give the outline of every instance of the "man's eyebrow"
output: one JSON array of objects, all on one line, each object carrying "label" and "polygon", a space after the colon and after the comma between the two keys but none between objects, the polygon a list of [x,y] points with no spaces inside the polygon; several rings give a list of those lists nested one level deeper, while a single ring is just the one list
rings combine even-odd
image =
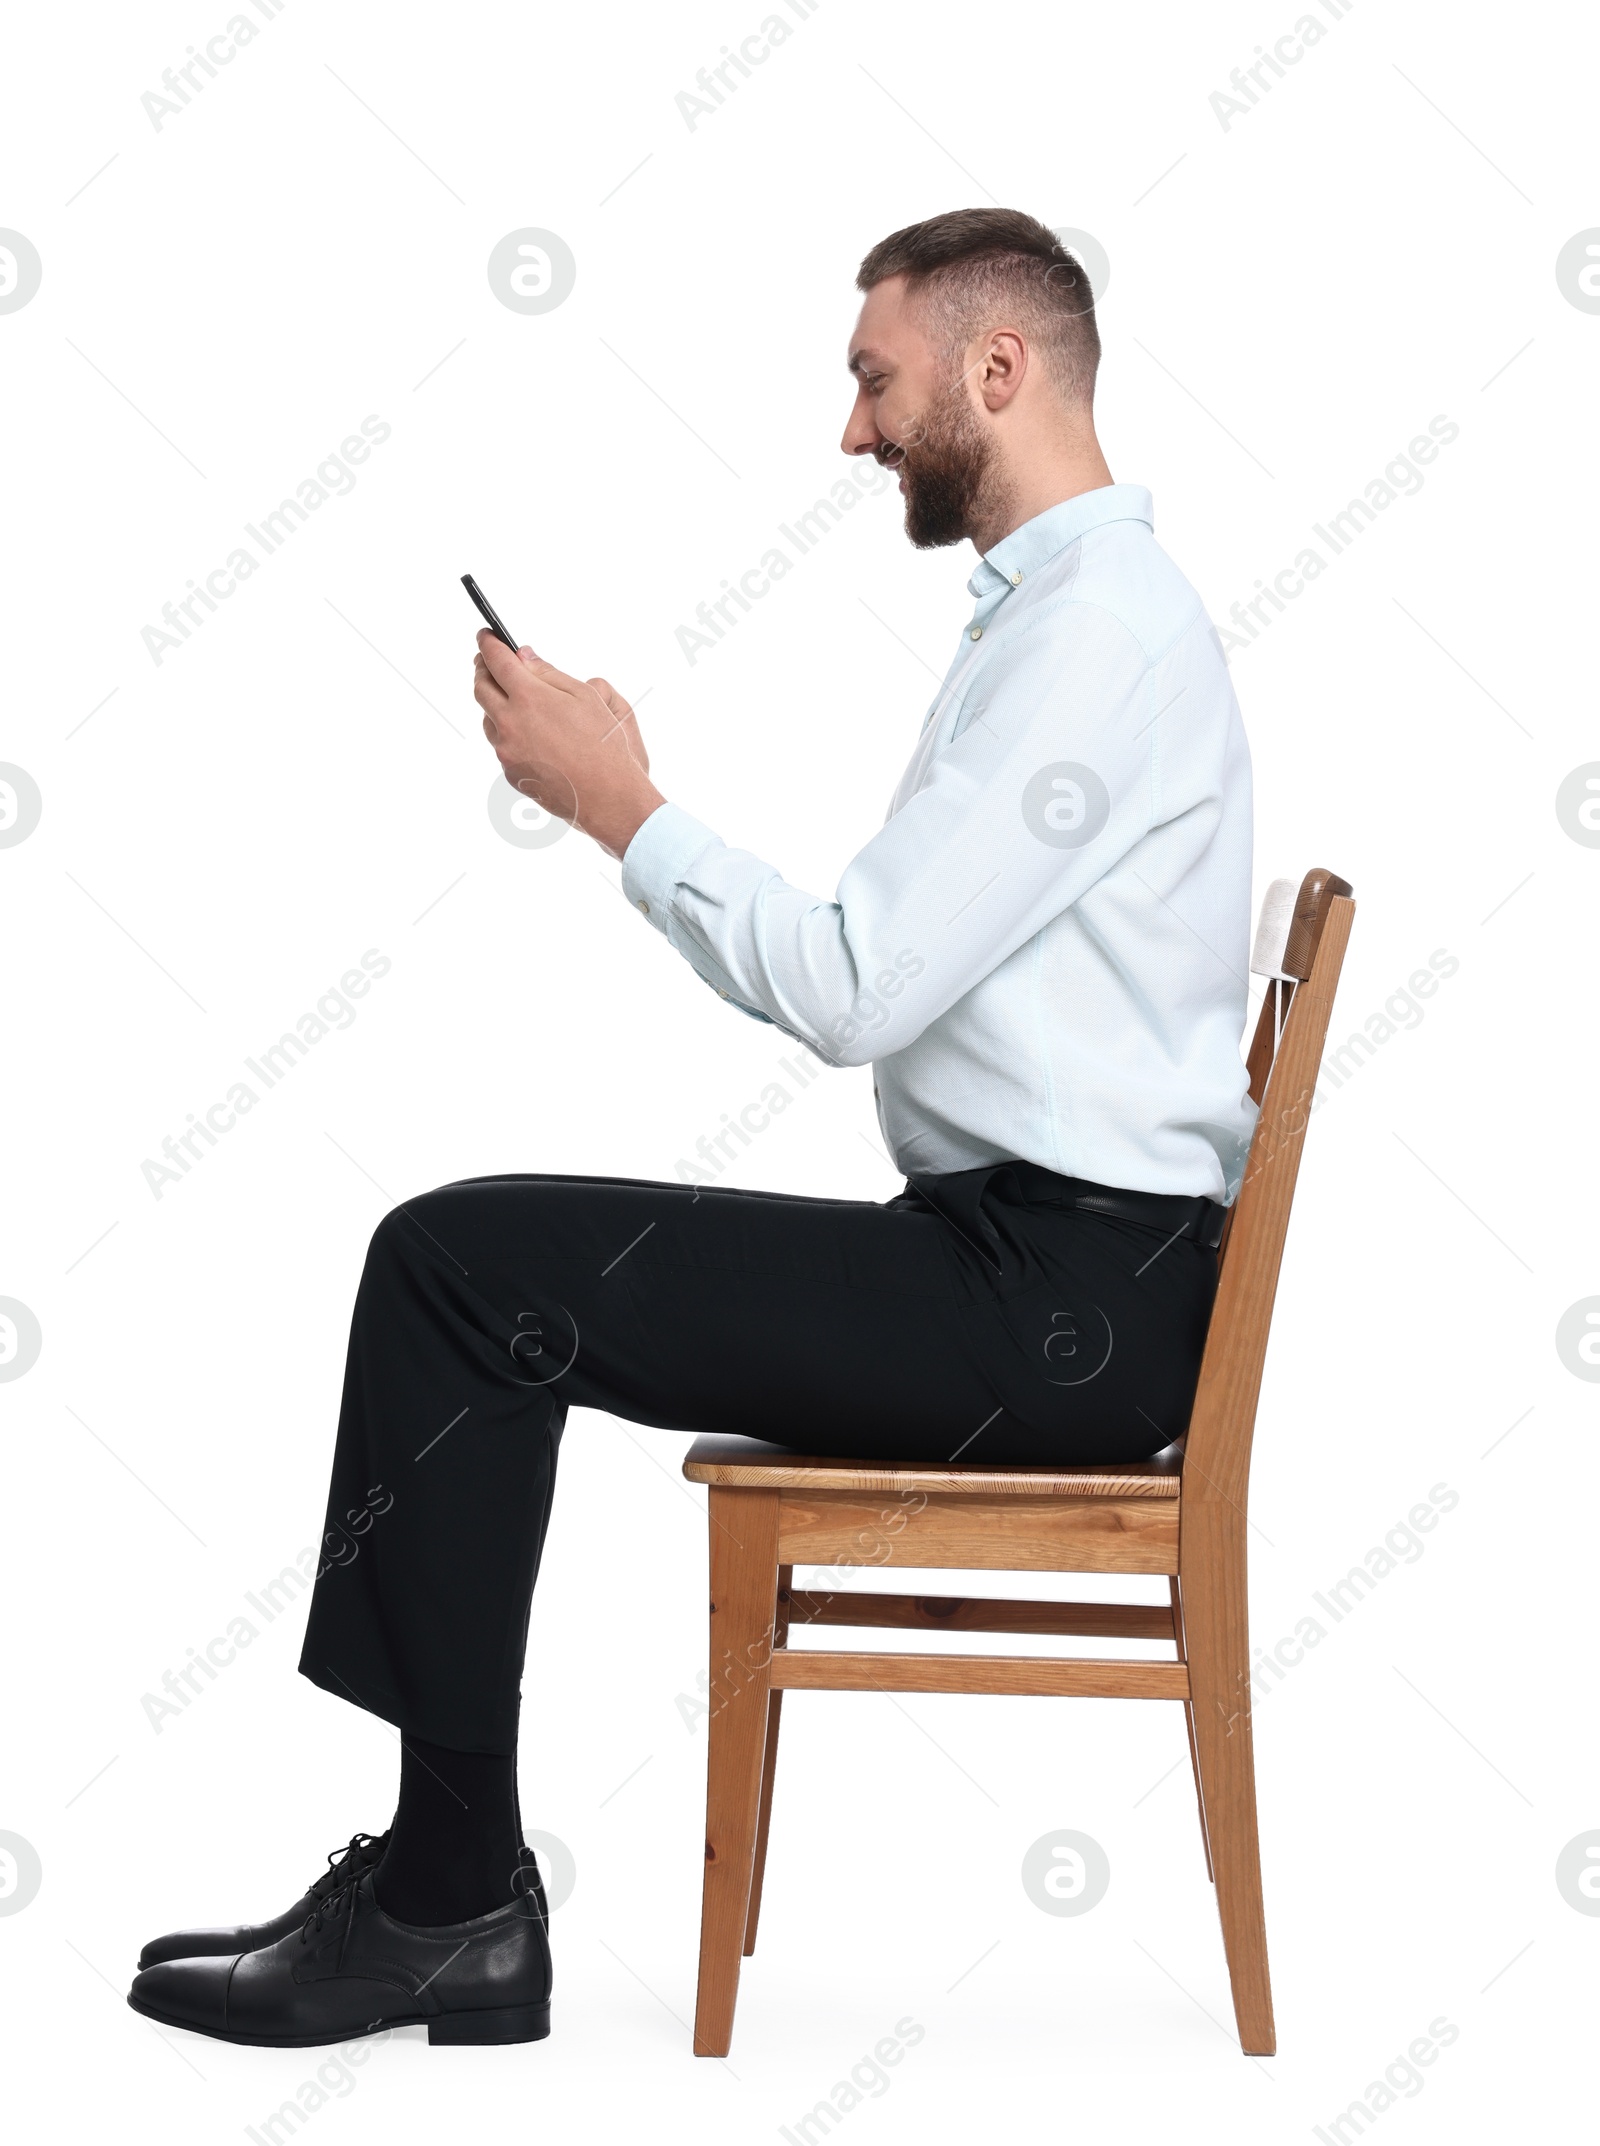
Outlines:
[{"label": "man's eyebrow", "polygon": [[873,351],[870,346],[864,346],[851,354],[847,361],[847,369],[858,376],[870,367],[880,354]]}]

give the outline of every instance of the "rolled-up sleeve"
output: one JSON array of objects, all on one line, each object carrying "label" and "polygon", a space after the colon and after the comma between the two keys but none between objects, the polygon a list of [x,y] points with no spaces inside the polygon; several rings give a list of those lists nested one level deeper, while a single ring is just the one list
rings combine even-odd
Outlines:
[{"label": "rolled-up sleeve", "polygon": [[845,869],[834,901],[806,893],[669,802],[641,825],[622,860],[624,893],[714,989],[747,1012],[766,1018],[833,1065],[864,1064],[899,1051],[1087,890],[1147,833],[1157,810],[1151,660],[1129,628],[1099,606],[1068,599],[1042,608],[999,648],[969,691],[959,734],[931,757],[923,783]]}]

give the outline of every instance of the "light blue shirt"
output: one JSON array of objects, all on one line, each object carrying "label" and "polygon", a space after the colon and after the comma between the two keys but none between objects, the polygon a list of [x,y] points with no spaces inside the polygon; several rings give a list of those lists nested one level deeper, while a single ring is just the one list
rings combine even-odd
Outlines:
[{"label": "light blue shirt", "polygon": [[977,605],[879,832],[845,869],[832,902],[799,889],[669,801],[642,823],[622,859],[623,892],[719,994],[838,1065],[873,1064],[880,1127],[893,1158],[906,1175],[944,1174],[1015,1157],[1111,1186],[1233,1199],[1255,1120],[1240,1049],[1247,1007],[1252,839],[1249,749],[1219,639],[1195,592],[1155,541],[1149,491],[1121,483],[1074,496],[1028,521],[982,557],[968,585]]}]

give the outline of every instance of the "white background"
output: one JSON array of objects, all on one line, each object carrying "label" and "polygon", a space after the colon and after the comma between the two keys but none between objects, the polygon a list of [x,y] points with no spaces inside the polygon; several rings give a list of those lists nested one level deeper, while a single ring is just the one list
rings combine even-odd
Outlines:
[{"label": "white background", "polygon": [[[1254,1634],[1271,1646],[1436,1483],[1460,1503],[1258,1706],[1256,1740],[1280,2055],[1240,2055],[1175,1705],[804,1695],[787,1710],[765,1918],[728,2065],[691,2059],[705,1733],[679,1707],[704,1659],[704,1523],[675,1438],[575,1415],[533,1623],[521,1768],[526,1821],[571,1849],[577,1888],[555,1915],[556,2033],[537,2048],[430,2052],[415,2029],[375,2048],[304,2123],[316,2141],[503,2135],[778,2138],[904,2018],[924,2036],[840,2124],[850,2142],[1004,2133],[1278,2141],[1315,2135],[1440,2018],[1458,2035],[1370,2125],[1396,2141],[1495,2135],[1577,2092],[1600,1927],[1556,1889],[1559,1850],[1600,1823],[1590,1701],[1592,1388],[1557,1355],[1557,1320],[1599,1289],[1587,1066],[1595,851],[1562,830],[1556,787],[1600,752],[1589,650],[1596,318],[1557,288],[1558,251],[1600,218],[1591,151],[1596,33],[1576,9],[1523,8],[1513,54],[1494,10],[1359,3],[1226,129],[1208,100],[1295,21],[1297,3],[968,11],[829,0],[692,131],[673,98],[761,21],[762,1],[571,11],[290,3],[187,108],[153,128],[139,101],[228,11],[190,1],[15,18],[0,213],[43,257],[39,295],[0,321],[6,420],[6,706],[0,753],[40,786],[39,828],[0,856],[9,1042],[1,1290],[39,1320],[40,1359],[1,1391],[6,1728],[0,1823],[41,1857],[39,1896],[0,1923],[0,2011],[23,2132],[178,2141],[240,2138],[318,2073],[319,2051],[255,2052],[156,2029],[121,2003],[139,1943],[174,1924],[274,1913],[350,1832],[389,1820],[394,1733],[295,1676],[303,1597],[157,1733],[141,1704],[319,1529],[350,1303],[370,1231],[396,1199],[501,1169],[663,1176],[772,1078],[781,1039],[724,1008],[621,901],[615,867],[579,835],[525,851],[490,825],[492,762],[470,696],[469,567],[522,638],[634,696],[664,792],[822,894],[876,824],[964,618],[971,553],[914,554],[891,493],[865,503],[692,668],[674,632],[837,478],[855,262],[890,229],[993,200],[1093,234],[1109,255],[1099,422],[1114,477],[1153,488],[1158,533],[1221,621],[1441,414],[1460,438],[1233,663],[1257,770],[1257,885],[1325,863],[1360,899],[1335,1031],[1359,1029],[1437,948],[1460,968],[1313,1118],[1262,1403],[1252,1494]],[[740,1161],[742,1183],[881,1199],[895,1191],[860,1070],[821,1077]],[[370,947],[393,966],[337,1032],[157,1200],[140,1169]],[[140,634],[371,414],[393,429],[358,474],[159,666]],[[1092,1914],[1041,1914],[1018,1875],[1029,1844],[1061,1827],[1102,1843],[1113,1880]],[[572,297],[536,318],[496,302],[487,255],[524,225],[560,233],[578,261]]]}]

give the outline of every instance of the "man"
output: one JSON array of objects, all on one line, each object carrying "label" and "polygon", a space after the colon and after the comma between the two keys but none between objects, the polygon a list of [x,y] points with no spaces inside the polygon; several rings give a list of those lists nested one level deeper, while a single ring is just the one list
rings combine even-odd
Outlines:
[{"label": "man", "polygon": [[845,870],[833,902],[803,892],[662,797],[629,707],[603,679],[582,682],[480,633],[474,692],[507,780],[620,858],[626,897],[720,996],[837,1065],[874,1064],[879,1121],[907,1188],[884,1204],[628,1180],[511,1174],[445,1186],[396,1208],[374,1233],[353,1316],[325,1542],[300,1669],[310,1680],[398,1726],[403,1752],[398,1809],[387,1836],[358,1835],[315,1888],[270,1925],[168,1936],[147,1948],[129,2002],[158,2019],[247,2043],[319,2043],[424,2019],[432,2041],[519,2042],[548,2032],[549,1960],[538,1877],[522,1842],[514,1757],[527,1624],[566,1411],[572,1404],[679,1431],[743,1432],[814,1453],[966,1463],[1121,1462],[1159,1451],[1185,1428],[1216,1282],[1215,1246],[1253,1126],[1242,1060],[1251,853],[1249,756],[1218,638],[1195,594],[1154,542],[1148,492],[1112,481],[1091,421],[1099,342],[1087,279],[1048,228],[1014,211],[943,215],[888,237],[862,263],[845,450],[897,470],[914,545],[975,544],[974,610],[880,832]]}]

